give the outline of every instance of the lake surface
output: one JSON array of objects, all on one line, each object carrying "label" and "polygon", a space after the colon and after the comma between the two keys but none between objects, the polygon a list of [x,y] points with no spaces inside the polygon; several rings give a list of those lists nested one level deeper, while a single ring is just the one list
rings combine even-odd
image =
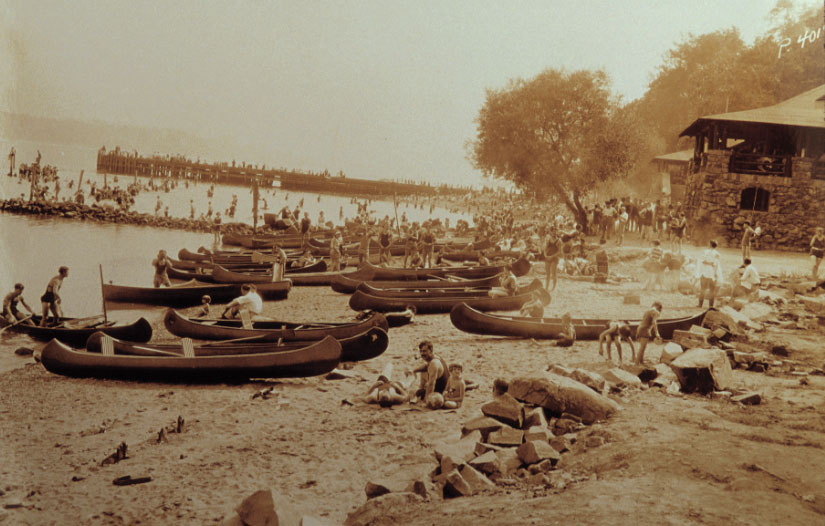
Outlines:
[{"label": "lake surface", "polygon": [[[151,286],[153,273],[152,260],[160,249],[165,249],[174,259],[181,248],[192,250],[212,244],[212,234],[130,225],[97,223],[53,217],[24,216],[0,212],[0,253],[3,257],[0,267],[0,297],[11,291],[16,281],[25,284],[23,297],[36,313],[40,312],[40,296],[61,265],[69,266],[70,272],[61,289],[65,316],[84,317],[102,313],[101,272],[105,281],[124,285]],[[188,188],[183,184],[168,192],[143,191],[137,196],[133,210],[153,214],[159,196],[163,214],[167,206],[171,217],[190,217],[190,198],[194,203],[197,215],[204,213],[211,202],[214,211],[224,212],[230,205],[234,194],[238,197],[238,207],[234,218],[224,218],[224,223],[236,221],[253,224],[251,188],[216,184],[212,199],[207,196],[208,184],[190,184]],[[76,188],[82,169],[84,192],[88,193],[88,181],[95,181],[98,188],[104,185],[104,174],[95,174],[96,152],[79,147],[15,142],[18,162],[32,162],[39,148],[43,157],[40,163],[58,166],[62,198],[74,194],[67,184],[72,179]],[[264,212],[276,212],[284,206],[301,207],[315,223],[322,209],[327,220],[340,224],[339,215],[355,217],[358,205],[349,197],[283,191],[279,189],[262,189],[261,196],[267,200],[268,210],[260,210],[259,225]],[[0,339],[0,372],[29,363],[31,359],[14,356],[13,351],[20,346],[38,349],[43,345],[13,331],[5,331]],[[432,217],[449,218],[452,225],[460,217],[472,223],[469,216],[435,207],[431,215],[429,202],[403,203],[398,204],[398,216],[405,214],[409,221],[422,221]],[[23,194],[28,199],[30,182],[7,176],[8,161],[0,173],[0,198],[5,199]],[[112,310],[107,313],[110,319],[131,322],[143,315],[153,321],[161,317],[164,307],[148,307],[137,310]],[[390,201],[373,201],[368,205],[374,217],[395,217],[395,205]],[[134,181],[134,177],[108,175],[105,182],[125,188]],[[7,155],[12,143],[0,140],[0,150]],[[145,184],[149,178],[138,178]]]}]

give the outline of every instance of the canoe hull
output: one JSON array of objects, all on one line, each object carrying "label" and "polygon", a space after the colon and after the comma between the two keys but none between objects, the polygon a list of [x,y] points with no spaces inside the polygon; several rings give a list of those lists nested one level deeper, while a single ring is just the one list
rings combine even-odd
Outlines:
[{"label": "canoe hull", "polygon": [[517,310],[530,299],[531,293],[520,294],[515,296],[495,297],[466,297],[462,296],[434,298],[420,297],[400,297],[394,298],[373,296],[357,290],[350,298],[349,305],[353,310],[372,310],[380,312],[403,311],[412,306],[416,308],[417,314],[449,313],[454,306],[461,303],[466,303],[479,310],[484,311],[496,310],[507,311]]},{"label": "canoe hull", "polygon": [[[125,286],[103,283],[103,296],[106,301],[117,303],[131,303],[160,305],[174,307],[181,307],[199,305],[203,295],[209,295],[214,303],[225,303],[241,295],[241,284],[213,284],[193,283],[192,285],[176,287],[162,287],[158,288]],[[292,285],[290,280],[286,279],[281,281],[256,284],[258,292],[264,299],[271,300],[286,299]]]},{"label": "canoe hull", "polygon": [[289,378],[315,376],[327,373],[337,366],[341,357],[341,345],[333,338],[329,337],[294,350],[238,355],[200,356],[191,357],[108,355],[74,350],[55,339],[50,341],[41,352],[41,361],[46,369],[53,373],[69,376],[120,379],[144,381],[187,382],[197,383],[206,382],[232,382],[253,378]]},{"label": "canoe hull", "polygon": [[[148,342],[152,336],[152,325],[143,317],[130,324],[105,327],[71,328],[43,327],[26,325],[21,323],[10,328],[9,330],[26,333],[32,338],[41,341],[48,341],[56,339],[70,346],[80,348],[84,347],[88,338],[94,333],[100,331],[114,337],[140,342]],[[42,317],[35,315],[32,319],[37,325]],[[64,318],[61,320],[70,322],[73,318]]]},{"label": "canoe hull", "polygon": [[431,290],[440,289],[448,289],[493,287],[500,284],[501,274],[483,278],[462,280],[435,280],[431,279],[413,280],[390,280],[370,281],[358,279],[359,275],[355,273],[348,273],[336,277],[331,284],[332,289],[338,292],[350,294],[354,292],[361,283],[365,283],[371,287],[383,289],[405,289],[412,290],[427,289]]}]

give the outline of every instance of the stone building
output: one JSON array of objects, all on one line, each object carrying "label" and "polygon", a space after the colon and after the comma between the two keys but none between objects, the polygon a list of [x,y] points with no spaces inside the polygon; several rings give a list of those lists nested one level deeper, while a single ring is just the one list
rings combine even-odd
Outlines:
[{"label": "stone building", "polygon": [[654,157],[652,161],[655,166],[659,176],[655,181],[656,185],[660,187],[663,195],[669,196],[672,203],[680,203],[684,198],[686,181],[691,168],[691,164],[693,157],[693,149],[688,149],[669,153]]},{"label": "stone building", "polygon": [[684,203],[695,240],[715,237],[723,245],[735,246],[740,242],[744,221],[750,221],[753,226],[760,226],[762,232],[760,242],[762,247],[798,250],[807,249],[815,227],[825,225],[825,84],[777,104],[764,108],[700,117],[679,135],[695,137],[695,145],[691,169],[687,179]]}]

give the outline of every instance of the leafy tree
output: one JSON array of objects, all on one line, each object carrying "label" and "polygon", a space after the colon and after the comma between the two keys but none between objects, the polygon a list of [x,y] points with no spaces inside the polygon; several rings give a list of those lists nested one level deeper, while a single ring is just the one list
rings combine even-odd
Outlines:
[{"label": "leafy tree", "polygon": [[584,227],[588,224],[582,198],[594,184],[612,177],[625,175],[637,160],[633,144],[638,138],[635,116],[620,110],[618,99],[611,94],[607,77],[602,71],[577,71],[570,73],[549,68],[531,80],[512,79],[504,89],[487,91],[486,100],[477,119],[477,138],[468,145],[470,162],[486,176],[512,181],[520,189],[542,200],[554,194],[562,201]]}]

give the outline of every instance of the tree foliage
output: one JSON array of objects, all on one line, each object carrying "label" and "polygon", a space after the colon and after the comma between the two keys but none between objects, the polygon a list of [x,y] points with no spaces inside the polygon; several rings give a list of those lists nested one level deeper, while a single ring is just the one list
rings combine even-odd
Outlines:
[{"label": "tree foliage", "polygon": [[511,181],[524,191],[542,199],[554,194],[560,198],[582,223],[586,224],[586,215],[580,200],[595,183],[626,174],[636,161],[634,146],[636,117],[621,110],[618,101],[610,92],[608,79],[603,72],[577,71],[570,73],[549,68],[531,80],[513,79],[504,89],[487,91],[486,100],[477,119],[477,137],[470,145],[470,160],[484,175]]}]

